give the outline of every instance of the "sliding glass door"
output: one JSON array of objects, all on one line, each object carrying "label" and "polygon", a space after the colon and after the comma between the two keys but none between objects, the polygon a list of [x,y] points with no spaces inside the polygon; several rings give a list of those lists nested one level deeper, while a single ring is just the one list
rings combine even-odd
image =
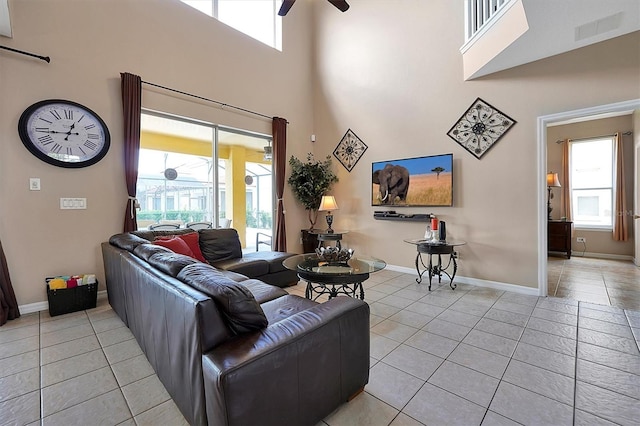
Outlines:
[{"label": "sliding glass door", "polygon": [[273,217],[273,183],[270,153],[270,136],[257,134],[157,113],[143,112],[141,119],[141,144],[137,192],[140,209],[138,213],[138,229],[147,229],[158,224],[170,224],[184,227],[193,222],[210,222],[213,227],[231,227],[237,230],[245,250],[269,249]]}]

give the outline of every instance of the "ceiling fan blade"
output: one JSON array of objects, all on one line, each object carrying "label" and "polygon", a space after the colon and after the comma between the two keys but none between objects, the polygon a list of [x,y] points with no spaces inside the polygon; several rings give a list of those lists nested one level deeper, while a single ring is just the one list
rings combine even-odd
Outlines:
[{"label": "ceiling fan blade", "polygon": [[285,16],[289,11],[295,2],[295,0],[283,0],[280,10],[278,11],[278,15],[281,16]]},{"label": "ceiling fan blade", "polygon": [[347,0],[328,0],[329,2],[341,11],[344,12],[348,10],[350,6],[349,5],[346,1]]}]

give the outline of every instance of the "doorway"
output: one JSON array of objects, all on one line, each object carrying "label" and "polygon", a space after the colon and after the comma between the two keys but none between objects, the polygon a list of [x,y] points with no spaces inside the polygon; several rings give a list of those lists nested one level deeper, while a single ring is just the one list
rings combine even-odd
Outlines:
[{"label": "doorway", "polygon": [[[585,121],[625,114],[632,114],[635,110],[640,108],[640,99],[628,101],[560,113],[538,117],[537,124],[538,154],[538,173],[537,177],[538,185],[538,286],[539,296],[546,296],[549,290],[548,281],[549,266],[547,260],[547,228],[548,222],[546,177],[547,173],[547,127],[563,123]],[[637,247],[633,258],[638,259],[639,254]],[[637,167],[635,181],[638,182]]]}]

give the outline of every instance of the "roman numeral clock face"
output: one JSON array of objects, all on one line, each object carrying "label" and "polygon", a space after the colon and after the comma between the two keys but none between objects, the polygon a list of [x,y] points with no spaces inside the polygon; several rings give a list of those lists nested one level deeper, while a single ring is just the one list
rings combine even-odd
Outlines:
[{"label": "roman numeral clock face", "polygon": [[18,126],[20,138],[27,149],[38,158],[52,165],[67,168],[76,168],[85,167],[96,163],[102,159],[108,151],[110,144],[110,136],[107,126],[98,115],[88,108],[77,103],[64,100],[45,100],[34,104],[27,108],[21,115]]}]

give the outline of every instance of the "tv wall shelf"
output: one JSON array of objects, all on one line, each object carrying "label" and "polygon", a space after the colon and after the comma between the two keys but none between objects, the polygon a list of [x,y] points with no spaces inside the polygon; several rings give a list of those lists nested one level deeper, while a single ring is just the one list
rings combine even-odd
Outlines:
[{"label": "tv wall shelf", "polygon": [[431,220],[431,214],[401,214],[393,212],[383,212],[379,213],[377,211],[374,215],[374,219],[379,220],[407,221],[420,222],[427,222]]}]

